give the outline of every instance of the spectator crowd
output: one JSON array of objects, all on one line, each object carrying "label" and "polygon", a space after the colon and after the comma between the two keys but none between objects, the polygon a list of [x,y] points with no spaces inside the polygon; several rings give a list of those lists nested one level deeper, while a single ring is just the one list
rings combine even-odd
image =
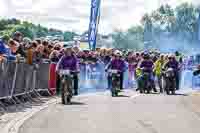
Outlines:
[{"label": "spectator crowd", "polygon": [[[15,32],[12,38],[2,37],[0,41],[0,62],[5,60],[12,61],[17,61],[20,59],[24,59],[25,63],[30,65],[39,64],[43,62],[44,60],[48,60],[50,64],[49,73],[49,87],[52,95],[59,91],[59,76],[56,72],[56,66],[60,59],[65,53],[65,47],[69,47],[60,41],[53,41],[42,39],[38,39],[32,40],[23,36],[23,34],[19,32]],[[79,65],[82,65],[87,62],[92,64],[99,63],[103,63],[106,67],[115,56],[115,52],[120,50],[109,48],[98,48],[94,51],[86,50],[81,50],[77,44],[71,47],[74,56],[78,59]],[[138,78],[139,71],[137,71],[137,67],[139,63],[143,58],[145,51],[138,52],[132,51],[120,51],[120,58],[126,62],[125,69],[127,68],[129,72],[128,81],[132,82],[133,78]],[[160,77],[162,66],[168,59],[168,54],[162,54],[158,51],[154,50],[148,52],[152,61],[154,62],[154,74],[158,77]],[[176,60],[182,63],[183,59],[180,54],[181,53],[175,52]],[[121,88],[123,88],[123,73],[121,76]]]}]

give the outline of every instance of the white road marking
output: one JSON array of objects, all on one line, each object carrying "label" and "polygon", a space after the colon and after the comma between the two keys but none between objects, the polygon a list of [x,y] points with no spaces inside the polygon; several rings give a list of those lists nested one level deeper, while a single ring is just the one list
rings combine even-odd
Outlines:
[{"label": "white road marking", "polygon": [[136,98],[137,97],[141,96],[141,94],[134,94],[136,95],[132,95],[131,98],[132,99]]}]

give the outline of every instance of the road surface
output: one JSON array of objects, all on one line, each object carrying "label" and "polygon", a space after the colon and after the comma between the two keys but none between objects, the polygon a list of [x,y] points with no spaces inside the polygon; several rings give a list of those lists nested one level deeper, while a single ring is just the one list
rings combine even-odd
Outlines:
[{"label": "road surface", "polygon": [[200,133],[200,118],[198,114],[197,114],[188,107],[186,102],[187,96],[177,95],[178,96],[155,95],[152,94],[148,95],[139,95],[134,92],[130,91],[126,91],[121,97],[114,98],[110,97],[108,92],[104,93],[100,93],[91,95],[87,95],[79,96],[73,99],[74,103],[73,105],[68,105],[64,106],[59,103],[51,106],[47,109],[42,111],[30,119],[26,121],[19,131],[21,133]]}]

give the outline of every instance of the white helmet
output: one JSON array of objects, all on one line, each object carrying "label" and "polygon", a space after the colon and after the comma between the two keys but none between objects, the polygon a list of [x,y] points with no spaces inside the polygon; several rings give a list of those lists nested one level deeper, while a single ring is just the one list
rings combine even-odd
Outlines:
[{"label": "white helmet", "polygon": [[117,56],[122,56],[122,52],[118,50],[117,50],[113,53]]}]

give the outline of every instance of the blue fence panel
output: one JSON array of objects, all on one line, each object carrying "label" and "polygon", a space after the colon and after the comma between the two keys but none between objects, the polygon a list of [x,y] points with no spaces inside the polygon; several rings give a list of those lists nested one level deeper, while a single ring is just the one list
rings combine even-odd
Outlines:
[{"label": "blue fence panel", "polygon": [[81,92],[93,92],[105,90],[105,89],[107,85],[106,81],[107,77],[106,79],[106,74],[104,69],[104,67],[105,69],[104,64],[100,63],[95,63],[97,64],[82,64],[80,67],[80,75],[79,79],[80,77],[79,87]]},{"label": "blue fence panel", "polygon": [[200,75],[198,76],[193,76],[192,81],[192,89],[195,90],[200,90]]},{"label": "blue fence panel", "polygon": [[183,70],[180,74],[180,88],[185,90],[186,89],[192,89],[193,87],[192,83],[193,79],[193,71],[188,69],[189,70]]}]

